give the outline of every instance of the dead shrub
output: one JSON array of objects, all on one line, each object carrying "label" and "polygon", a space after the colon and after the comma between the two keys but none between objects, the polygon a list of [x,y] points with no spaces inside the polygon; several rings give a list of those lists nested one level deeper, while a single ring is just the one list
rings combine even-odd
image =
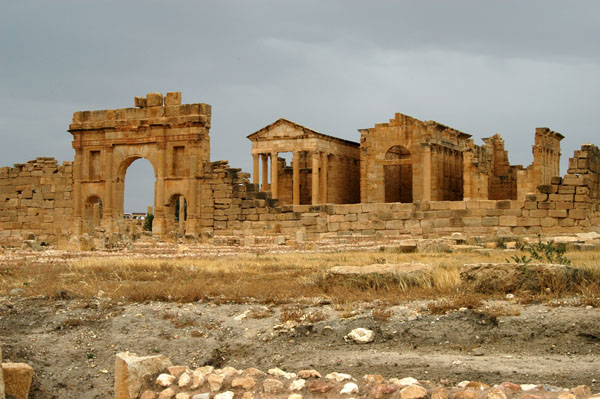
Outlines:
[{"label": "dead shrub", "polygon": [[285,323],[289,321],[299,323],[303,318],[305,314],[303,310],[295,308],[287,308],[282,310],[282,312],[280,316],[280,322]]},{"label": "dead shrub", "polygon": [[262,308],[264,309],[252,309],[248,316],[249,317],[253,319],[262,319],[267,318],[273,315],[273,313],[271,310]]},{"label": "dead shrub", "polygon": [[317,310],[318,311],[313,311],[306,314],[305,317],[305,321],[309,322],[310,323],[314,323],[328,319],[328,316],[323,311]]},{"label": "dead shrub", "polygon": [[283,323],[290,321],[298,323],[306,322],[307,323],[314,323],[325,320],[328,318],[326,314],[320,310],[308,312],[302,309],[296,308],[285,308],[282,312],[280,316],[280,321]]},{"label": "dead shrub", "polygon": [[467,293],[462,295],[451,298],[444,298],[440,300],[430,302],[426,305],[431,314],[444,314],[464,308],[469,309],[475,309],[482,305],[483,300],[483,296],[474,294]]},{"label": "dead shrub", "polygon": [[379,321],[384,322],[388,321],[392,314],[392,311],[383,306],[378,306],[380,307],[377,307],[371,311],[371,315],[373,319]]}]

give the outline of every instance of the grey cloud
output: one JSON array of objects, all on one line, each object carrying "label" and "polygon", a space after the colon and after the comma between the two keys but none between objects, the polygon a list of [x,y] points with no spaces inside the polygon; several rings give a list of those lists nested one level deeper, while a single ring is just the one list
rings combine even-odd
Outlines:
[{"label": "grey cloud", "polygon": [[[134,96],[153,91],[182,91],[184,102],[206,102],[213,105],[212,160],[229,159],[232,165],[250,170],[249,144],[244,136],[283,116],[317,130],[352,140],[358,140],[357,129],[385,121],[399,111],[421,119],[434,119],[481,138],[498,132],[504,136],[512,163],[529,164],[534,127],[546,125],[565,134],[563,163],[581,143],[597,141],[595,124],[600,86],[600,3],[585,1],[350,1],[225,0],[219,1],[102,1],[6,2],[0,15],[0,123],[0,164],[7,165],[44,155],[72,160],[71,136],[65,131],[75,110],[130,107]],[[137,176],[134,168],[128,182],[139,180],[149,189],[137,206],[143,209],[152,195],[152,176]]]}]

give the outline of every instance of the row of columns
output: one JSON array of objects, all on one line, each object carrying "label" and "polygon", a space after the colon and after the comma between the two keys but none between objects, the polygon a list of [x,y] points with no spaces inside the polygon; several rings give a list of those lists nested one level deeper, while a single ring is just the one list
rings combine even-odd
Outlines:
[{"label": "row of columns", "polygon": [[[313,205],[323,203],[327,203],[328,195],[328,154],[323,152],[312,152],[312,190],[311,201]],[[270,190],[274,199],[278,198],[279,191],[278,178],[278,152],[274,151],[267,154],[253,154],[253,184],[259,184],[259,155],[262,162],[262,179],[261,190],[266,191],[269,186],[268,180],[269,164],[269,157],[271,165],[271,181]],[[294,205],[300,205],[300,151],[293,151],[292,165],[293,171],[292,180],[293,188],[292,197]]]}]

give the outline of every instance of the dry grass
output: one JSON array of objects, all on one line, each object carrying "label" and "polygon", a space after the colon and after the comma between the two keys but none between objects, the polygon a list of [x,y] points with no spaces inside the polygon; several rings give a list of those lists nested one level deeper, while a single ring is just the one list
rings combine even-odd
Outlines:
[{"label": "dry grass", "polygon": [[439,300],[428,303],[427,307],[431,314],[445,314],[449,312],[458,310],[462,308],[471,309],[475,309],[482,305],[484,298],[484,296],[480,294],[466,293],[456,296],[447,298],[443,298]]},{"label": "dry grass", "polygon": [[290,321],[298,323],[315,323],[327,319],[327,315],[321,311],[316,311],[306,312],[305,310],[298,308],[284,308],[282,312],[279,320],[283,323]]},{"label": "dry grass", "polygon": [[371,311],[371,315],[374,320],[384,322],[388,320],[391,316],[392,315],[392,311],[385,306],[384,305],[380,305]]},{"label": "dry grass", "polygon": [[[52,298],[89,298],[101,291],[115,300],[140,302],[152,300],[188,302],[202,300],[240,303],[248,301],[277,304],[310,302],[313,297],[327,297],[335,304],[350,304],[354,302],[379,300],[391,305],[408,299],[449,297],[447,304],[440,304],[439,308],[465,307],[458,298],[471,292],[461,284],[460,273],[463,264],[483,262],[489,263],[506,261],[506,253],[499,250],[487,255],[472,253],[392,253],[368,252],[271,254],[240,254],[233,257],[219,257],[168,259],[82,258],[56,264],[0,264],[0,294],[7,294],[12,288],[23,288],[26,295],[41,295]],[[583,303],[595,303],[600,296],[600,251],[567,252],[573,264],[585,272],[577,283],[559,279],[544,282],[548,291],[523,293],[537,299],[546,300],[566,295],[578,295]],[[326,271],[333,266],[345,265],[362,266],[377,263],[424,263],[432,266],[429,270],[400,274],[333,275]]]}]

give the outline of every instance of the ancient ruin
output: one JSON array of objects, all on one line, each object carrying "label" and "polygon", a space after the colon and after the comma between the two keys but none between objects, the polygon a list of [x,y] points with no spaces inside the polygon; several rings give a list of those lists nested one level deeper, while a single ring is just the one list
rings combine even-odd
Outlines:
[{"label": "ancient ruin", "polygon": [[[569,161],[568,175],[560,178],[560,134],[547,128],[536,128],[533,149],[534,162],[528,167],[510,164],[500,135],[483,139],[483,145],[476,145],[470,135],[433,121],[423,121],[398,113],[387,123],[380,123],[369,129],[360,129],[360,144],[326,135],[282,118],[247,137],[252,143],[253,170],[251,175],[230,167],[227,161],[210,162],[211,105],[204,104],[181,104],[180,92],[154,93],[135,98],[136,108],[75,112],[68,131],[73,135],[74,161],[60,165],[52,158],[42,158],[0,169],[0,238],[5,245],[33,235],[42,243],[63,245],[74,237],[89,236],[105,242],[107,238],[132,233],[133,225],[123,218],[124,177],[129,164],[141,157],[151,162],[155,174],[153,235],[161,239],[226,237],[231,243],[249,242],[258,237],[270,237],[280,244],[337,237],[432,237],[458,233],[473,235],[533,234],[598,230],[600,219],[600,153],[596,145],[584,144]],[[291,166],[279,155],[292,153]]]}]

